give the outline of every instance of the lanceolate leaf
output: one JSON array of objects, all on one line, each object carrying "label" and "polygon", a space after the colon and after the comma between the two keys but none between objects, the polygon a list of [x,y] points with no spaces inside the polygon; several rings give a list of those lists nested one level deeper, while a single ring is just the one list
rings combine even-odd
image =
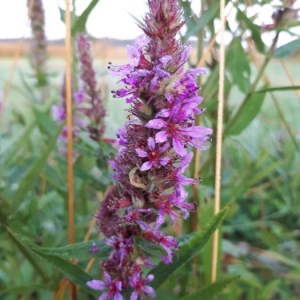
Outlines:
[{"label": "lanceolate leaf", "polygon": [[250,67],[248,59],[246,54],[242,46],[242,42],[240,37],[235,37],[232,41],[229,47],[229,50],[226,59],[229,55],[231,59],[228,69],[232,76],[232,82],[237,84],[237,85],[241,92],[245,94],[249,91],[250,83]]},{"label": "lanceolate leaf", "polygon": [[[51,248],[41,247],[32,242],[26,238],[12,231],[11,229],[7,228],[8,232],[16,239],[22,243],[28,248],[37,253],[45,255],[50,255],[59,256],[63,258],[70,259],[84,259],[97,258],[104,259],[108,258],[111,252],[111,247],[105,243],[103,239],[102,240],[82,242],[65,246],[63,247]],[[88,252],[93,248],[93,244],[94,242],[100,251],[93,253]]]},{"label": "lanceolate leaf", "polygon": [[18,248],[28,260],[34,267],[39,274],[40,274],[44,281],[44,282],[48,282],[49,281],[49,277],[48,276],[41,267],[30,252],[18,238],[9,228],[4,225],[10,237]]},{"label": "lanceolate leaf", "polygon": [[28,170],[18,189],[13,197],[14,207],[18,207],[21,203],[22,201],[25,197],[27,193],[33,186],[35,182],[39,176],[42,169],[43,169],[47,162],[49,156],[55,147],[56,145],[56,141],[61,132],[62,128],[62,124],[58,129],[55,135],[49,142],[46,148],[42,153],[42,154],[39,159],[36,160],[36,161],[32,167],[28,169]]},{"label": "lanceolate leaf", "polygon": [[233,135],[237,135],[241,133],[253,120],[257,115],[259,112],[264,100],[266,93],[253,93],[241,106],[235,115],[230,121],[225,129],[225,134]]},{"label": "lanceolate leaf", "polygon": [[245,14],[246,13],[242,12],[238,7],[237,18],[237,19],[242,21],[250,31],[251,31],[253,40],[257,48],[260,52],[264,52],[265,46],[261,38],[261,34],[259,26],[258,26],[251,21]]},{"label": "lanceolate leaf", "polygon": [[185,37],[186,40],[190,37],[196,34],[197,34],[197,32],[209,23],[217,14],[219,10],[219,3],[217,2],[212,2],[212,3],[209,7],[209,8],[199,19],[195,25],[196,26],[191,27],[186,34]]},{"label": "lanceolate leaf", "polygon": [[21,244],[25,246],[31,250],[37,255],[56,267],[59,270],[68,278],[76,284],[87,290],[92,294],[96,295],[96,293],[89,289],[86,285],[87,281],[92,280],[92,277],[86,273],[78,266],[56,255],[51,254],[42,252],[38,250],[40,248],[32,242],[24,237],[14,232],[6,226],[6,229],[11,236]]},{"label": "lanceolate leaf", "polygon": [[238,279],[238,277],[233,277],[218,281],[212,284],[207,285],[202,288],[196,292],[187,295],[179,299],[182,300],[192,300],[196,299],[201,300],[213,300],[217,296],[230,284],[234,281]]},{"label": "lanceolate leaf", "polygon": [[225,214],[229,207],[225,207],[218,215],[214,216],[208,226],[202,230],[196,233],[194,236],[181,246],[178,252],[178,257],[173,259],[173,264],[167,265],[161,262],[156,268],[152,269],[149,273],[154,274],[154,279],[151,285],[155,290],[166,281],[169,276],[186,262],[193,258],[208,241],[214,232],[220,224]]}]

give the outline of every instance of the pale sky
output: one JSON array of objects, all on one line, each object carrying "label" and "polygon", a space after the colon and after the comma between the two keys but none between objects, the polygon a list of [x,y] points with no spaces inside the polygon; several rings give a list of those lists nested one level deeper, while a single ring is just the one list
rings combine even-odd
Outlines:
[{"label": "pale sky", "polygon": [[[96,38],[107,37],[122,39],[133,39],[142,33],[142,32],[136,24],[130,13],[141,20],[147,10],[146,0],[100,0],[88,19],[87,28],[89,34]],[[30,37],[31,33],[27,20],[27,0],[0,0],[0,39],[20,38],[25,33],[25,37]],[[65,29],[64,25],[60,20],[58,5],[64,6],[65,0],[43,0],[45,11],[46,25],[45,29],[47,38],[52,40],[65,38]],[[248,14],[253,15],[257,13],[259,25],[272,23],[271,15],[274,9],[271,5],[265,5],[262,10],[261,7],[255,5],[248,8]],[[91,0],[76,0],[76,11],[79,15],[87,6]],[[292,39],[287,33],[281,33],[279,44],[283,44]],[[272,39],[274,33],[263,33],[262,38],[268,45]],[[193,8],[195,12],[199,12],[200,0],[191,0]],[[234,10],[230,14],[229,22],[234,29],[236,23],[234,19]],[[296,0],[296,6],[300,7],[300,0]],[[280,1],[275,0],[273,4],[280,4]],[[300,32],[299,27],[296,32]]]}]

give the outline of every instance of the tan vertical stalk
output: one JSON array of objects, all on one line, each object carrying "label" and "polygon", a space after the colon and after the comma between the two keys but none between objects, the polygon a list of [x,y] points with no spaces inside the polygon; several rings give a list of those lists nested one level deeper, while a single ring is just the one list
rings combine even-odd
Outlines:
[{"label": "tan vertical stalk", "polygon": [[66,58],[66,98],[67,120],[67,124],[68,132],[67,130],[68,145],[67,150],[68,148],[68,202],[69,224],[69,244],[74,244],[74,194],[73,171],[73,146],[72,123],[72,103],[71,68],[72,58],[71,35],[70,10],[70,0],[66,0],[65,20],[66,28],[66,38],[65,42],[66,54],[65,52]]},{"label": "tan vertical stalk", "polygon": [[29,23],[29,20],[33,6],[35,0],[31,0],[28,7],[28,16],[22,37],[20,38],[14,58],[12,66],[10,70],[9,76],[8,79],[5,84],[4,89],[2,104],[0,107],[0,121],[4,111],[11,86],[14,76],[15,71],[20,57],[21,51],[23,47],[25,32]]},{"label": "tan vertical stalk", "polygon": [[[217,131],[216,152],[216,159],[215,182],[215,197],[214,214],[219,213],[220,209],[220,198],[221,176],[221,165],[222,143],[223,121],[224,92],[224,78],[225,56],[225,47],[224,38],[225,24],[226,20],[224,12],[225,8],[225,0],[220,0],[220,18],[221,22],[220,39],[220,57],[219,80],[218,107]],[[216,281],[217,273],[218,250],[219,233],[217,229],[213,237],[212,260],[212,274],[211,281],[214,282]]]}]

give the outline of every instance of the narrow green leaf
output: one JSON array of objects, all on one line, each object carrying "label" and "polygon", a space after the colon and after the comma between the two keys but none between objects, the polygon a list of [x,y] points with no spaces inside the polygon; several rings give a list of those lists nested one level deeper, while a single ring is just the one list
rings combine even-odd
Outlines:
[{"label": "narrow green leaf", "polygon": [[141,26],[143,25],[143,22],[136,17],[136,16],[131,13],[127,11],[128,14],[135,20],[136,24],[137,24]]},{"label": "narrow green leaf", "polygon": [[250,68],[249,61],[245,52],[242,46],[242,44],[241,37],[237,37],[232,40],[232,41],[229,47],[227,55],[232,57],[232,53],[234,53],[234,58],[231,59],[230,67],[228,69],[232,76],[232,82],[237,84],[239,90],[245,94],[249,91],[250,85]]},{"label": "narrow green leaf", "polygon": [[53,136],[55,133],[57,129],[57,125],[56,124],[50,116],[46,113],[36,108],[33,108],[33,111],[37,121],[40,126],[41,130],[47,134],[49,136]]},{"label": "narrow green leaf", "polygon": [[33,186],[35,182],[39,176],[41,171],[47,162],[49,156],[56,145],[56,141],[61,132],[62,128],[62,126],[60,126],[57,131],[54,137],[50,140],[48,145],[47,147],[43,152],[39,159],[37,159],[33,166],[28,170],[20,185],[18,189],[13,197],[14,207],[18,207],[21,203],[22,201],[25,197],[27,193]]},{"label": "narrow green leaf", "polygon": [[264,100],[266,93],[254,93],[244,102],[243,102],[236,114],[230,121],[225,129],[225,134],[233,135],[237,135],[241,133],[253,120],[257,115],[259,112]]},{"label": "narrow green leaf", "polygon": [[18,158],[20,153],[22,153],[23,150],[24,152],[24,148],[27,144],[30,138],[32,132],[35,128],[36,127],[36,123],[34,122],[24,130],[21,134],[17,136],[17,138],[8,148],[2,147],[1,150],[0,155],[1,159],[5,154],[5,159],[4,163],[6,167],[8,167]]},{"label": "narrow green leaf", "polygon": [[197,34],[199,30],[200,30],[208,24],[211,20],[215,18],[219,10],[219,3],[217,2],[212,2],[212,3],[209,7],[209,8],[199,19],[196,23],[196,25],[192,27],[187,32],[185,36],[185,40],[186,40],[192,36]]},{"label": "narrow green leaf", "polygon": [[276,58],[281,59],[286,57],[294,53],[299,49],[300,49],[300,40],[298,39],[297,39],[277,48],[274,52],[274,58]]},{"label": "narrow green leaf", "polygon": [[255,92],[256,93],[261,93],[277,91],[285,91],[296,90],[300,90],[300,86],[287,86],[283,87],[275,87],[263,89],[260,90]]},{"label": "narrow green leaf", "polygon": [[265,51],[265,46],[262,40],[259,26],[253,23],[252,20],[249,19],[244,12],[243,12],[238,8],[237,7],[238,12],[237,13],[237,19],[243,22],[246,26],[251,32],[253,40],[258,50],[258,51],[263,52]]},{"label": "narrow green leaf", "polygon": [[212,284],[207,285],[202,288],[196,292],[192,293],[189,294],[179,299],[182,300],[193,300],[197,299],[202,300],[213,300],[217,296],[230,284],[239,278],[240,277],[231,277],[226,279],[218,281]]},{"label": "narrow green leaf", "polygon": [[167,265],[161,262],[158,266],[151,270],[150,273],[154,275],[154,279],[151,285],[155,290],[162,285],[171,274],[186,262],[193,258],[208,241],[215,231],[220,224],[223,218],[229,207],[227,206],[217,215],[213,217],[211,221],[207,226],[207,227],[202,230],[198,232],[187,242],[181,246],[178,252],[178,257],[173,259],[173,264]]},{"label": "narrow green leaf", "polygon": [[92,0],[90,3],[80,16],[79,16],[75,22],[74,26],[72,28],[72,36],[80,32],[85,32],[86,30],[86,23],[88,18],[90,14],[94,8],[98,3],[101,0]]},{"label": "narrow green leaf", "polygon": [[42,258],[46,261],[54,266],[64,274],[68,278],[78,285],[95,295],[96,293],[89,289],[86,285],[87,281],[94,279],[86,273],[78,266],[56,255],[45,253],[37,249],[40,248],[32,242],[26,238],[16,233],[7,227],[5,228],[11,236],[21,244],[25,246],[31,250],[37,255]]},{"label": "narrow green leaf", "polygon": [[6,229],[8,234],[12,240],[18,248],[23,255],[25,256],[35,269],[41,276],[43,278],[44,282],[49,282],[49,278],[42,268],[41,267],[39,263],[32,255],[28,250],[18,238],[19,237],[15,236],[14,232],[9,229],[5,224],[4,227]]},{"label": "narrow green leaf", "polygon": [[280,160],[281,161],[276,161],[274,162],[270,165],[257,172],[251,174],[252,176],[247,181],[247,186],[251,187],[252,186],[258,183],[262,180],[269,175],[280,166],[284,164],[284,162]]},{"label": "narrow green leaf", "polygon": [[[111,247],[105,243],[103,239],[102,240],[82,242],[77,243],[70,245],[65,246],[56,248],[52,248],[40,247],[34,244],[32,248],[37,252],[49,255],[56,255],[68,259],[80,259],[82,260],[94,258],[99,258],[100,260],[107,259],[111,253]],[[93,244],[94,242],[100,251],[93,253],[88,252],[93,248]]]},{"label": "narrow green leaf", "polygon": [[[102,260],[108,258],[111,252],[111,247],[105,243],[103,239],[101,240],[82,242],[77,243],[61,247],[53,248],[41,247],[32,242],[24,237],[16,233],[9,229],[7,230],[19,241],[27,246],[31,250],[37,253],[47,255],[52,255],[57,256],[68,259],[85,259],[98,258]],[[93,253],[88,252],[93,248],[93,244],[94,242],[100,251]]]}]

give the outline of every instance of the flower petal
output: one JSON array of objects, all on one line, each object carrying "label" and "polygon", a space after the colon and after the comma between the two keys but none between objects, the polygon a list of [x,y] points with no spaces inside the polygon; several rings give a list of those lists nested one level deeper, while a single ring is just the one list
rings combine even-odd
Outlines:
[{"label": "flower petal", "polygon": [[164,127],[166,127],[167,123],[164,120],[160,119],[154,119],[150,121],[145,125],[145,127],[150,128],[156,129],[160,129]]},{"label": "flower petal", "polygon": [[148,153],[143,150],[139,148],[135,149],[135,150],[139,157],[148,157]]},{"label": "flower petal", "polygon": [[151,161],[146,161],[148,162],[143,163],[140,169],[141,171],[145,171],[151,169],[153,165]]},{"label": "flower petal", "polygon": [[157,133],[156,132],[155,140],[157,143],[161,143],[165,142],[168,138],[168,135],[166,131],[161,131]]},{"label": "flower petal", "polygon": [[90,289],[99,290],[106,289],[107,287],[107,283],[106,285],[103,281],[97,280],[92,280],[90,281],[89,281],[86,283],[88,287],[92,288]]},{"label": "flower petal", "polygon": [[182,156],[186,155],[187,151],[184,147],[181,141],[175,136],[173,139],[173,144],[175,152],[181,156]]},{"label": "flower petal", "polygon": [[155,140],[151,137],[149,137],[147,141],[148,143],[148,148],[152,151],[156,150],[155,149]]}]

